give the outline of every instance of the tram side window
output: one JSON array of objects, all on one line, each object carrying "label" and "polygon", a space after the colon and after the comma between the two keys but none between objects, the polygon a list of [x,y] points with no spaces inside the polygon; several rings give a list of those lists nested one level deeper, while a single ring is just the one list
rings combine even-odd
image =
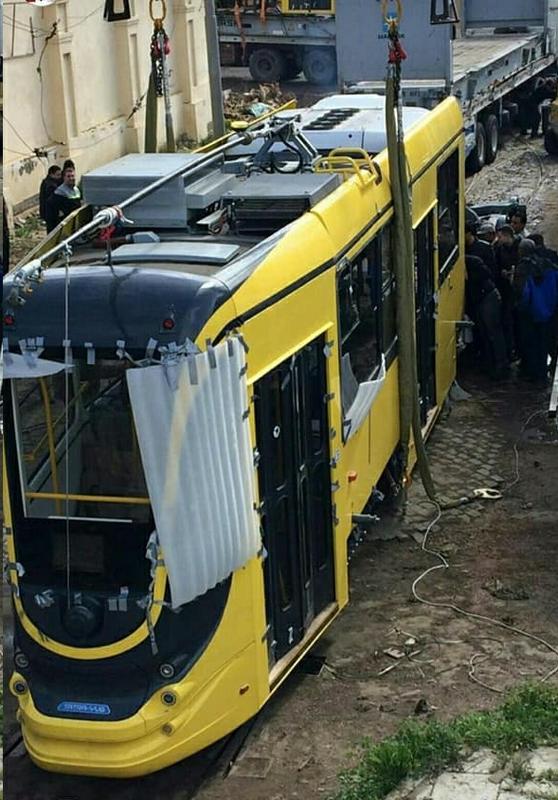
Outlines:
[{"label": "tram side window", "polygon": [[342,372],[345,377],[352,372],[357,384],[370,379],[381,363],[381,265],[379,261],[379,249],[375,242],[365,248],[351,263],[343,265],[338,274],[338,290],[339,312],[343,367]]},{"label": "tram side window", "polygon": [[456,262],[459,252],[459,157],[457,149],[449,157],[438,169],[438,249],[440,280],[441,284]]}]

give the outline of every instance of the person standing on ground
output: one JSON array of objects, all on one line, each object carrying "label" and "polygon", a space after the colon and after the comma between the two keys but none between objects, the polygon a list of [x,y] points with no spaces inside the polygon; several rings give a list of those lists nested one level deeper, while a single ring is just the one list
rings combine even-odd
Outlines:
[{"label": "person standing on ground", "polygon": [[[558,252],[552,248],[548,248],[545,244],[544,237],[538,233],[534,233],[529,237],[535,244],[536,248],[535,252],[538,258],[542,258],[548,267],[552,267],[554,270],[558,270]],[[553,376],[556,368],[556,364],[558,356],[558,306],[550,323],[548,355],[550,359],[550,375]]]},{"label": "person standing on ground", "polygon": [[494,223],[488,221],[480,224],[480,225],[477,231],[477,237],[479,241],[487,243],[491,246],[495,245],[496,239],[496,228]]},{"label": "person standing on ground", "polygon": [[476,342],[480,349],[487,371],[492,378],[497,379],[505,375],[509,366],[506,350],[506,345],[502,328],[501,313],[501,299],[488,267],[478,256],[466,255],[466,310],[468,315],[475,323]]},{"label": "person standing on ground", "polygon": [[47,220],[47,202],[54,191],[60,186],[62,179],[62,171],[58,165],[51,165],[48,170],[47,175],[42,181],[40,185],[39,196],[39,215],[42,220],[46,222]]},{"label": "person standing on ground", "polygon": [[511,363],[517,348],[516,323],[514,317],[515,296],[512,285],[515,268],[519,260],[518,248],[519,242],[514,235],[513,229],[508,225],[504,225],[498,231],[494,252],[496,265],[495,274],[495,283],[501,297],[502,307],[502,326],[505,339],[508,359]]},{"label": "person standing on ground", "polygon": [[477,223],[467,222],[465,226],[465,249],[466,255],[475,256],[481,258],[490,271],[494,280],[496,272],[496,263],[494,250],[491,245],[486,242],[479,239],[477,233],[478,228]]},{"label": "person standing on ground", "polygon": [[540,105],[547,99],[554,99],[556,96],[556,79],[551,78],[537,78],[520,102],[521,135],[527,135],[529,128],[531,132],[531,138],[535,138],[539,136],[539,130],[541,119]]},{"label": "person standing on ground", "polygon": [[51,232],[59,223],[59,222],[81,206],[81,194],[76,184],[76,177],[75,170],[68,166],[63,172],[62,184],[52,193],[47,203],[47,232]]},{"label": "person standing on ground", "polygon": [[534,233],[527,237],[535,243],[537,255],[549,261],[558,269],[558,252],[551,248],[546,247],[543,235],[539,233]]},{"label": "person standing on ground", "polygon": [[519,240],[515,238],[514,231],[510,224],[505,224],[498,228],[495,246],[495,255],[498,268],[504,268],[509,270],[517,264],[519,259]]},{"label": "person standing on ground", "polygon": [[514,287],[518,303],[518,312],[521,346],[521,375],[528,380],[542,384],[546,384],[548,356],[550,351],[553,355],[554,347],[552,341],[552,322],[558,310],[558,272],[551,263],[537,256],[535,243],[526,238],[520,245],[520,258],[514,278]]},{"label": "person standing on ground", "polygon": [[529,236],[529,234],[526,229],[527,218],[526,209],[517,207],[509,214],[509,223],[516,237],[522,239]]}]

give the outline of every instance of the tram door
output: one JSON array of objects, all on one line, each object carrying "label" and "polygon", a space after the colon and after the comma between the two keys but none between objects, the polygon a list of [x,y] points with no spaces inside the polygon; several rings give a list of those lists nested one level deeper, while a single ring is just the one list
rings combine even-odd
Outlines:
[{"label": "tram door", "polygon": [[432,214],[429,214],[419,225],[415,230],[415,280],[416,302],[416,328],[417,360],[419,387],[421,420],[422,426],[426,423],[428,413],[436,404],[435,387],[436,340],[435,329],[435,307],[434,262],[433,231]]},{"label": "tram door", "polygon": [[327,391],[323,337],[319,338],[267,374],[255,385],[257,442],[260,458],[258,470],[259,475],[263,540],[266,553],[264,568],[270,661],[274,663],[299,642],[314,619],[334,598],[333,546],[328,417],[325,396]]}]

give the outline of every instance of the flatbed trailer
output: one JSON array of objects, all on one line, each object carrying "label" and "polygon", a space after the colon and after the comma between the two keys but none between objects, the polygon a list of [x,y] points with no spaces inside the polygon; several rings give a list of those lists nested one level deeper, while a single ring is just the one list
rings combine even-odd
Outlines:
[{"label": "flatbed trailer", "polygon": [[217,0],[220,40],[222,47],[232,47],[236,63],[248,63],[255,80],[280,80],[293,78],[303,70],[308,80],[317,83],[335,83],[342,92],[382,93],[384,89],[388,46],[388,27],[385,18],[402,12],[400,23],[401,42],[408,55],[403,65],[402,103],[431,109],[448,95],[459,98],[465,122],[466,148],[470,171],[476,171],[495,159],[499,144],[499,131],[518,110],[518,99],[528,97],[537,77],[556,69],[558,10],[555,0],[461,0],[459,23],[434,25],[426,7],[430,4],[390,0],[386,4],[367,0],[288,0],[244,0],[242,13],[235,13],[232,0]]},{"label": "flatbed trailer", "polygon": [[[449,87],[446,79],[405,79],[401,82],[403,104],[432,108],[450,92],[460,100],[464,117],[467,155],[473,154],[478,145],[479,131],[478,121],[482,122],[485,136],[484,162],[489,163],[494,160],[498,147],[499,128],[507,119],[509,111],[506,107],[515,92],[533,78],[552,67],[556,62],[555,52],[548,52],[545,32],[516,34],[472,33],[451,42],[451,83]],[[347,83],[344,88],[351,93],[381,93],[384,88],[384,80]]]},{"label": "flatbed trailer", "polygon": [[[556,71],[558,8],[553,0],[501,0],[487,3],[482,0],[464,0],[460,5],[460,21],[454,25],[432,25],[420,4],[403,3],[403,15],[400,21],[401,42],[407,54],[402,66],[402,98],[404,104],[431,108],[450,94],[459,99],[464,117],[467,153],[471,171],[476,171],[495,159],[499,143],[499,131],[518,110],[518,105],[534,89],[536,78]],[[387,25],[381,17],[373,22],[369,39],[356,35],[355,19],[364,18],[369,8],[368,0],[353,0],[350,4],[338,4],[336,15],[336,38],[338,77],[342,90],[352,92],[382,92],[385,80],[387,43]],[[388,15],[396,13],[397,3],[388,2]]]}]

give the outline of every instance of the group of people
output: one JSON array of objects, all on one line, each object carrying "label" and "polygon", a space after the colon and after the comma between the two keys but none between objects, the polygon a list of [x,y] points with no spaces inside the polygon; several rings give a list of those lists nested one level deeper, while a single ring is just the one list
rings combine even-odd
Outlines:
[{"label": "group of people", "polygon": [[489,222],[478,224],[469,222],[466,226],[466,312],[475,325],[474,347],[490,375],[496,379],[506,375],[512,363],[519,362],[519,375],[529,381],[546,385],[549,363],[555,364],[558,339],[558,252],[546,247],[542,235],[528,233],[526,229],[526,214],[523,208],[516,208],[509,216],[506,222],[498,227]]},{"label": "group of people", "polygon": [[52,231],[62,219],[81,206],[81,193],[76,183],[76,172],[74,162],[69,159],[64,162],[62,169],[57,165],[50,166],[47,175],[41,183],[39,195],[39,210],[40,216],[46,224],[47,232]]}]

